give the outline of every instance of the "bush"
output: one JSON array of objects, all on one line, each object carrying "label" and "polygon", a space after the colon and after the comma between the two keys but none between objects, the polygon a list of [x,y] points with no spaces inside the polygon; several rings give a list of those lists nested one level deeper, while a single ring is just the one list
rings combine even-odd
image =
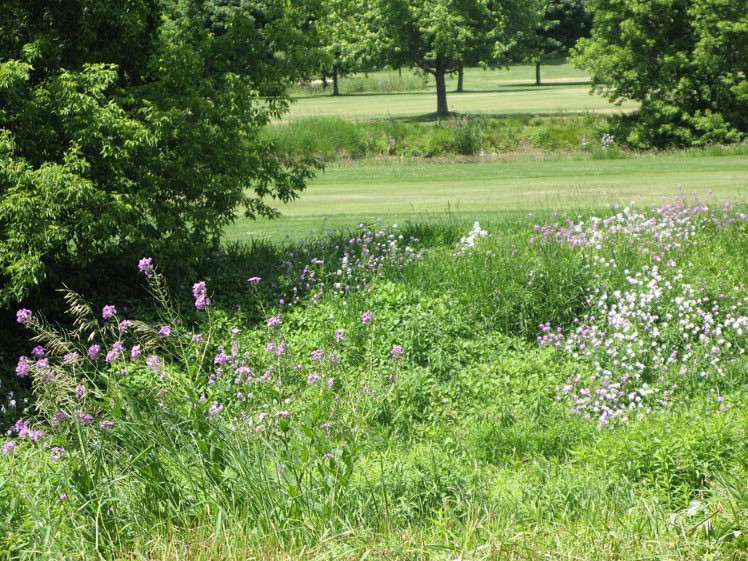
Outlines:
[{"label": "bush", "polygon": [[576,63],[592,73],[594,89],[603,92],[611,101],[634,100],[642,104],[626,140],[636,147],[685,146],[737,142],[748,134],[748,117],[744,109],[748,100],[748,87],[743,64],[748,55],[748,33],[746,29],[745,4],[743,0],[716,2],[709,0],[668,0],[655,4],[642,0],[597,0],[589,4],[595,21],[590,39],[582,38],[577,46]]},{"label": "bush", "polygon": [[[279,2],[238,2],[225,5],[140,0],[114,8],[107,2],[74,2],[36,7],[20,0],[9,2],[0,21],[0,286],[0,305],[22,299],[48,275],[66,266],[85,267],[104,255],[111,258],[156,252],[185,261],[219,237],[223,227],[234,219],[236,207],[243,206],[248,216],[272,216],[277,212],[265,203],[267,196],[286,201],[294,198],[314,171],[311,164],[277,156],[273,143],[259,138],[260,129],[287,109],[284,87],[304,70],[309,53],[293,12],[282,13]],[[282,35],[284,48],[282,58],[270,46]]]}]

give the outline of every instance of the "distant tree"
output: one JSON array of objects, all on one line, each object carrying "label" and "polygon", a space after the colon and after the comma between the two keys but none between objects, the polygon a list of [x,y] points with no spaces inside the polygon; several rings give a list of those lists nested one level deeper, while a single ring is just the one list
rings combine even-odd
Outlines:
[{"label": "distant tree", "polygon": [[604,93],[611,101],[636,100],[641,107],[628,133],[628,141],[637,146],[702,144],[712,142],[731,142],[744,138],[748,128],[748,0],[588,0],[595,22],[590,39],[581,39],[576,50],[576,63],[592,73],[594,90]]},{"label": "distant tree", "polygon": [[420,2],[412,2],[408,0],[370,0],[366,13],[365,39],[393,67],[408,66],[415,67],[435,77],[437,98],[437,114],[443,115],[448,114],[446,76],[459,71],[468,58],[486,64],[496,64],[537,21],[540,13],[538,0],[510,0],[496,1],[474,0],[424,0]]},{"label": "distant tree", "polygon": [[556,57],[565,55],[574,47],[580,38],[589,37],[592,26],[592,17],[586,8],[584,0],[548,0],[545,8],[543,17],[529,37],[526,47],[528,52],[528,57],[536,66],[536,85],[541,85],[541,64],[550,57]]},{"label": "distant tree", "polygon": [[241,207],[248,216],[274,216],[276,212],[266,199],[293,200],[314,170],[308,163],[285,160],[276,154],[273,144],[259,134],[263,126],[286,111],[289,102],[284,93],[288,84],[309,71],[310,36],[303,27],[306,10],[300,0],[289,7],[284,0],[135,0],[112,2],[105,0],[69,0],[62,2],[6,0],[0,13],[0,305],[23,298],[31,288],[60,267],[84,266],[103,256],[118,257],[147,252],[189,258],[219,236]]},{"label": "distant tree", "polygon": [[324,0],[320,9],[321,14],[316,23],[317,27],[317,35],[323,55],[321,61],[324,76],[331,76],[333,83],[333,96],[340,95],[339,84],[340,77],[346,74],[358,71],[365,67],[366,57],[365,47],[361,40],[361,23],[360,18],[365,8],[363,0]]}]

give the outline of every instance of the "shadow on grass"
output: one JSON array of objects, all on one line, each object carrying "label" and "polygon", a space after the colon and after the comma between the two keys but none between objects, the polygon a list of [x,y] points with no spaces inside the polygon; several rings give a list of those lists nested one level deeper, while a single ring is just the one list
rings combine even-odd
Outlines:
[{"label": "shadow on grass", "polygon": [[[551,78],[550,81],[537,85],[532,81],[516,83],[499,83],[494,88],[484,89],[465,89],[461,92],[452,91],[447,95],[479,94],[492,93],[522,92],[523,91],[534,92],[572,86],[583,86],[590,85],[592,81],[586,80],[553,82]],[[435,96],[435,89],[427,90],[411,90],[387,92],[363,92],[347,93],[336,96],[329,94],[315,94],[296,96],[293,97],[294,100],[300,100],[327,99],[334,100],[351,99],[371,97],[404,96]]]},{"label": "shadow on grass", "polygon": [[385,118],[379,118],[369,119],[372,121],[381,121],[385,119],[400,123],[425,123],[448,119],[463,118],[514,120],[525,120],[540,117],[546,117],[550,118],[557,117],[586,115],[589,114],[595,115],[596,111],[580,110],[568,110],[564,111],[544,112],[491,113],[485,112],[476,113],[462,112],[450,112],[445,115],[441,115],[435,112],[418,115],[406,116],[392,116]]}]

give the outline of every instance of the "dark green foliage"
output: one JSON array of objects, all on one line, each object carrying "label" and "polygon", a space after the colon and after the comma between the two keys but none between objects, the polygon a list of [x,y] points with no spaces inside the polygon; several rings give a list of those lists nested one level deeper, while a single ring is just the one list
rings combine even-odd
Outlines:
[{"label": "dark green foliage", "polygon": [[224,0],[198,4],[187,0],[143,0],[119,4],[90,0],[53,3],[16,1],[7,3],[0,18],[0,196],[0,304],[21,299],[49,274],[72,264],[85,268],[102,256],[122,257],[153,252],[188,260],[218,236],[241,205],[248,216],[272,216],[277,212],[265,202],[270,198],[288,201],[295,197],[312,173],[313,165],[276,156],[274,144],[257,136],[261,128],[287,109],[286,86],[306,72],[307,37],[302,30],[301,5],[290,9],[277,1]]},{"label": "dark green foliage", "polygon": [[748,3],[744,0],[661,0],[654,2],[639,0],[591,0],[589,6],[595,20],[591,38],[580,40],[576,59],[578,64],[592,73],[594,89],[607,95],[611,101],[634,100],[642,104],[636,119],[626,130],[628,141],[635,146],[692,145],[739,141],[748,131],[748,85],[746,67],[748,56]]}]

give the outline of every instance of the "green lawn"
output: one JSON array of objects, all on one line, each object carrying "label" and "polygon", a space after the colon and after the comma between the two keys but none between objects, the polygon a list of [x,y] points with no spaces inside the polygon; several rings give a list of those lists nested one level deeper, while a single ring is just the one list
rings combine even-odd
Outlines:
[{"label": "green lawn", "polygon": [[323,227],[347,226],[380,219],[386,223],[403,223],[408,220],[452,217],[461,220],[487,219],[499,213],[514,210],[549,210],[559,208],[599,207],[636,200],[655,201],[680,195],[692,196],[695,192],[704,197],[745,201],[748,194],[748,155],[711,156],[677,153],[612,160],[582,160],[564,159],[539,161],[524,159],[512,161],[436,162],[425,160],[399,160],[364,161],[330,164],[295,202],[280,208],[284,216],[274,221],[240,219],[226,230],[226,239],[232,241],[266,237],[272,240],[296,239],[320,232]]},{"label": "green lawn", "polygon": [[[629,102],[617,107],[600,96],[590,94],[589,75],[568,64],[556,64],[543,67],[544,86],[534,86],[534,66],[515,66],[508,69],[488,70],[477,68],[465,69],[465,93],[455,94],[456,78],[452,76],[448,83],[448,101],[450,110],[459,113],[500,114],[525,113],[546,113],[592,111],[624,111],[634,109],[637,105]],[[425,89],[392,93],[367,93],[344,95],[335,98],[327,94],[298,96],[286,119],[315,116],[338,116],[354,118],[409,117],[427,115],[435,111],[436,101],[432,79]],[[378,77],[384,80],[393,80],[397,72],[371,73],[367,80],[375,84]],[[349,80],[363,79],[354,77]]]}]

